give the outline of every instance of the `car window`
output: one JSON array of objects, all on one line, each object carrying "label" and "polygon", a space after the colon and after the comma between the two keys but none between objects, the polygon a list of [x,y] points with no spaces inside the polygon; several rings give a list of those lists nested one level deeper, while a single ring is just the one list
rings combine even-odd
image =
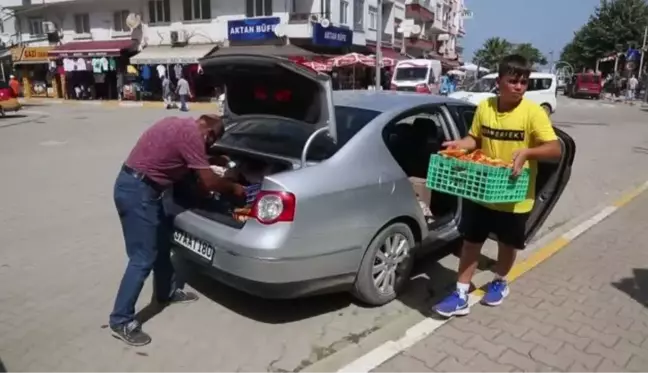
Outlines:
[{"label": "car window", "polygon": [[[226,146],[232,146],[280,156],[299,159],[304,146],[309,137],[317,128],[302,122],[281,118],[252,118],[234,122],[228,123],[227,130],[219,143]],[[309,160],[320,161],[330,157],[343,146],[368,123],[381,113],[380,112],[352,107],[342,106],[336,106],[335,111],[338,140],[337,144],[325,135],[318,136],[311,146],[309,153]]]},{"label": "car window", "polygon": [[10,88],[10,87],[7,82],[3,81],[0,81],[0,89],[6,89]]},{"label": "car window", "polygon": [[428,67],[398,67],[395,74],[394,79],[396,81],[415,81],[422,80],[426,78],[428,74]]},{"label": "car window", "polygon": [[462,137],[466,135],[471,127],[476,110],[476,107],[472,106],[462,105],[453,105],[448,107],[454,118],[458,129]]},{"label": "car window", "polygon": [[552,83],[552,79],[550,78],[531,78],[533,79],[529,79],[529,83],[527,91],[532,91],[547,90],[551,88]]}]

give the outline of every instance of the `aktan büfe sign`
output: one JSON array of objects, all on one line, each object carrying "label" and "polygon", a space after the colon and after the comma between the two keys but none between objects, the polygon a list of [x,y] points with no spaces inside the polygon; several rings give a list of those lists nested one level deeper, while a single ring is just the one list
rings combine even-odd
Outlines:
[{"label": "aktan b\u00fcfe sign", "polygon": [[42,47],[16,47],[11,50],[12,55],[12,59],[14,63],[19,62],[40,62],[47,63],[49,58],[48,57],[48,52],[54,48],[50,46],[44,46]]}]

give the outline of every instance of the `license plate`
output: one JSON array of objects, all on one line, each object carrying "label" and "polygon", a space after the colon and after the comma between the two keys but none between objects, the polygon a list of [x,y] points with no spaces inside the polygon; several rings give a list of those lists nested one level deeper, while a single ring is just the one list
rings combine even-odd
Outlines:
[{"label": "license plate", "polygon": [[209,244],[193,237],[184,232],[178,230],[174,230],[173,239],[175,243],[189,250],[210,261],[212,260],[214,252],[214,248]]}]

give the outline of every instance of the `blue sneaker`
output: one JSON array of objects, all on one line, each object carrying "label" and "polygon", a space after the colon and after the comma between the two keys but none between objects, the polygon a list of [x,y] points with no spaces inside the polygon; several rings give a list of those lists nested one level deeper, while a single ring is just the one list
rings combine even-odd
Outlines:
[{"label": "blue sneaker", "polygon": [[482,304],[490,306],[496,306],[500,305],[503,301],[509,294],[509,288],[506,280],[498,279],[491,282],[488,286],[486,292],[481,301]]},{"label": "blue sneaker", "polygon": [[434,306],[433,310],[440,315],[448,318],[454,316],[461,316],[468,315],[470,311],[468,305],[467,298],[462,298],[457,290],[455,291],[439,303]]}]

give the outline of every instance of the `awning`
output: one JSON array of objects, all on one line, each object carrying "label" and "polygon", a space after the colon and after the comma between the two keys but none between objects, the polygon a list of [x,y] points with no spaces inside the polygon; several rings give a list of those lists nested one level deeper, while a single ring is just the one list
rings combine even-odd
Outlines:
[{"label": "awning", "polygon": [[58,46],[49,52],[49,56],[54,58],[75,57],[115,57],[119,56],[124,52],[129,50],[134,47],[135,42],[129,39],[127,40],[112,40],[94,41],[72,42]]},{"label": "awning", "polygon": [[266,45],[234,46],[219,48],[205,57],[233,54],[258,54],[287,57],[294,56],[312,57],[318,55],[314,53],[291,44],[287,45]]},{"label": "awning", "polygon": [[130,63],[134,65],[157,64],[191,64],[198,63],[198,60],[212,51],[217,46],[214,44],[197,44],[195,45],[188,45],[183,47],[165,46],[150,46],[146,48],[138,54],[130,58]]}]

